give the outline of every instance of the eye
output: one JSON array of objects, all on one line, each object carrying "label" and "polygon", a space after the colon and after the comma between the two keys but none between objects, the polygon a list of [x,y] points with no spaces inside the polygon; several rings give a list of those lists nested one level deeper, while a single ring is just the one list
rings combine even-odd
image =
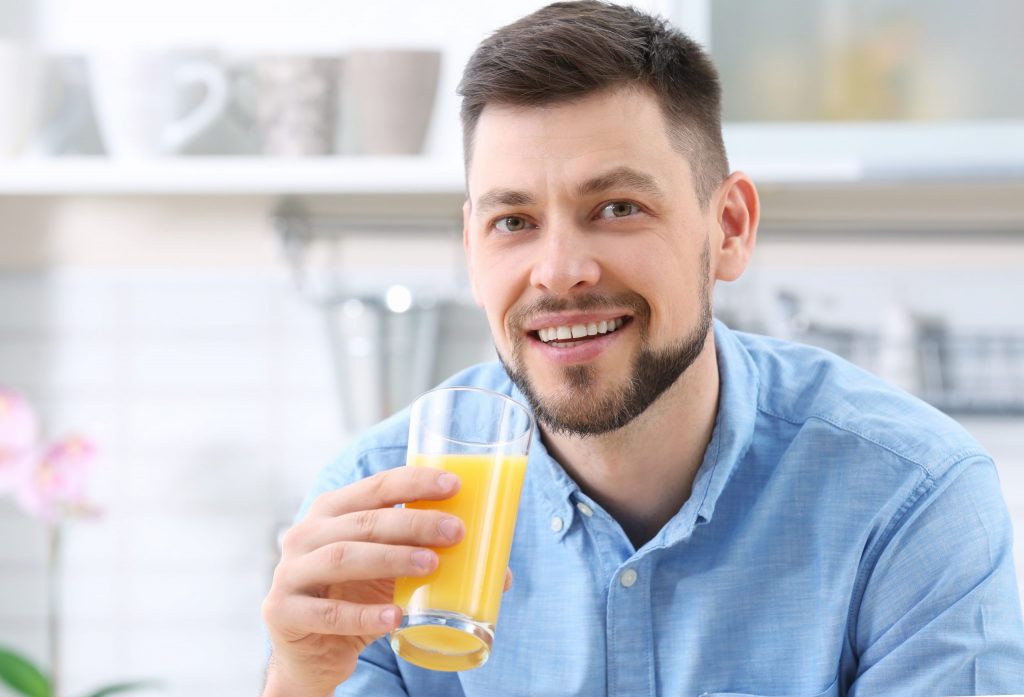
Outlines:
[{"label": "eye", "polygon": [[640,212],[640,209],[638,205],[628,201],[616,201],[607,204],[600,209],[598,217],[606,219],[627,217]]},{"label": "eye", "polygon": [[506,216],[496,220],[494,224],[495,228],[502,232],[509,233],[519,232],[528,229],[530,225],[525,218],[518,216]]}]

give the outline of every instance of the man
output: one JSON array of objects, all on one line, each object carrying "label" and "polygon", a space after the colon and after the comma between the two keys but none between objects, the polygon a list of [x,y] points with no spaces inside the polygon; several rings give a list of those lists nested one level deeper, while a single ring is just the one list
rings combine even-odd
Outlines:
[{"label": "man", "polygon": [[953,420],[823,351],[732,331],[711,319],[713,282],[739,278],[754,248],[758,218],[757,190],[744,173],[729,173],[721,136],[719,87],[714,67],[695,44],[658,20],[628,8],[588,1],[554,4],[496,32],[471,57],[461,87],[467,175],[464,240],[474,297],[487,316],[501,363],[471,368],[448,382],[496,389],[530,404],[538,419],[510,563],[516,579],[504,598],[492,656],[484,667],[462,673],[430,672],[403,662],[381,639],[401,618],[391,600],[392,578],[430,573],[438,559],[430,549],[460,541],[463,523],[438,512],[396,508],[397,503],[450,497],[459,483],[426,469],[403,468],[409,415],[401,412],[363,436],[323,473],[298,524],[289,532],[264,612],[273,645],[265,696],[385,695],[490,697],[498,695],[938,695],[1024,692],[1024,636],[1011,554],[1011,529],[992,460]]}]

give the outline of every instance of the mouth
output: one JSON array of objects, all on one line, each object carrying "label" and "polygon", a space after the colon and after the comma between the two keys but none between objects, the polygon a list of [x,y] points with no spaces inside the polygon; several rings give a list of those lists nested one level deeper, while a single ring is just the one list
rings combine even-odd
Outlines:
[{"label": "mouth", "polygon": [[546,327],[528,332],[528,335],[550,347],[564,349],[575,347],[614,333],[629,325],[633,321],[631,316],[621,316],[616,318],[594,322]]}]

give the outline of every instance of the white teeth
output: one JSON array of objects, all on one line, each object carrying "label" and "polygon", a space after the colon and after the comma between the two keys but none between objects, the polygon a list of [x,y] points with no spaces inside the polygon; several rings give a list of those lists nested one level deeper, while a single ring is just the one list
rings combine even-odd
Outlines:
[{"label": "white teeth", "polygon": [[587,324],[567,325],[538,329],[538,335],[540,340],[545,342],[560,341],[576,339],[608,333],[616,330],[622,326],[625,318],[618,318],[613,320],[603,320],[599,322],[591,322]]}]

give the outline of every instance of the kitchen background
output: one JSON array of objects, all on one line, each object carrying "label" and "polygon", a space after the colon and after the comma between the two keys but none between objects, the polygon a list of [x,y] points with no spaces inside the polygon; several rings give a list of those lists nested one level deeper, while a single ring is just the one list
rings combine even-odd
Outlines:
[{"label": "kitchen background", "polygon": [[[277,557],[276,541],[317,471],[359,430],[457,368],[492,356],[485,321],[468,299],[460,254],[461,148],[454,88],[465,60],[482,36],[544,3],[290,1],[0,0],[0,386],[23,393],[39,411],[48,437],[80,432],[100,447],[87,492],[101,515],[66,525],[59,586],[62,697],[120,680],[157,679],[152,695],[241,697],[259,692],[266,653],[258,611]],[[637,2],[670,17],[711,48],[723,74],[729,158],[761,184],[763,220],[755,262],[743,279],[717,289],[717,313],[734,326],[825,345],[929,400],[965,424],[994,453],[1018,534],[1016,557],[1024,589],[1024,274],[1024,91],[1022,85],[1024,5],[1014,0],[953,1],[751,0]],[[0,642],[43,664],[48,660],[47,540],[43,526],[0,492]]]}]

